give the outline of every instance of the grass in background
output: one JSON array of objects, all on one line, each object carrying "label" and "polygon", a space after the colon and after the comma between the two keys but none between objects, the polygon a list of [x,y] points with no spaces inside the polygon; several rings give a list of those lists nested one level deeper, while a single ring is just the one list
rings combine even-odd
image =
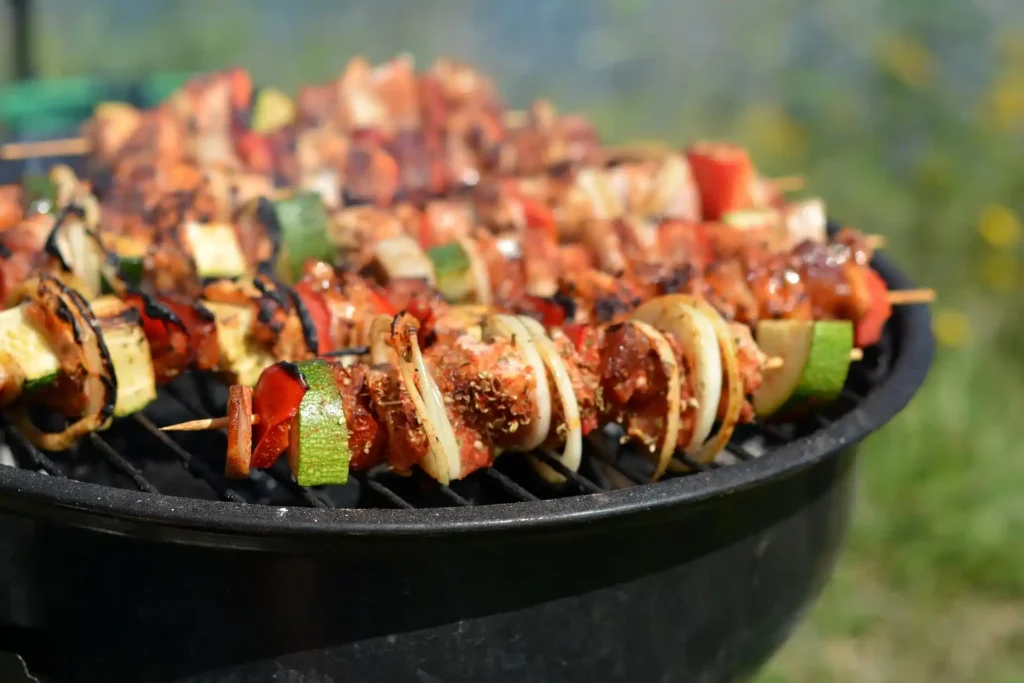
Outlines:
[{"label": "grass in background", "polygon": [[525,0],[513,4],[471,0],[273,3],[267,0],[157,3],[106,0],[80,5],[69,0],[41,0],[40,59],[44,76],[100,74],[123,78],[154,72],[248,65],[261,83],[288,86],[329,77],[355,52],[379,59],[408,48],[422,61],[447,53],[472,59],[494,73],[517,106],[532,93],[551,93],[560,105],[587,111],[608,138],[730,136],[751,146],[759,163],[772,173],[806,172],[812,189],[828,199],[831,213],[866,231],[886,234],[891,254],[922,284],[937,287],[936,330],[941,346],[929,383],[907,410],[863,446],[859,505],[847,551],[821,601],[758,683],[1024,682],[1024,441],[1024,291],[1021,286],[1021,220],[1024,196],[1024,2],[943,0],[863,1],[768,0],[743,6],[694,0]]}]

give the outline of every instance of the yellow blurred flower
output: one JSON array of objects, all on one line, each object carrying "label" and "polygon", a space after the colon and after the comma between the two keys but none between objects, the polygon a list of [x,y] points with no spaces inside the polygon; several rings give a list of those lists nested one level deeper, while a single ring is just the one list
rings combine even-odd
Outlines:
[{"label": "yellow blurred flower", "polygon": [[977,229],[984,240],[993,247],[1001,249],[1009,249],[1014,247],[1020,242],[1022,229],[1021,222],[1018,216],[1010,209],[1003,205],[989,205],[984,208],[980,216]]},{"label": "yellow blurred flower", "polygon": [[776,104],[756,104],[750,106],[743,114],[740,123],[746,137],[754,142],[765,154],[787,160],[798,160],[804,157],[807,147],[807,134],[804,128]]},{"label": "yellow blurred flower", "polygon": [[1024,122],[1024,76],[1015,71],[1009,71],[996,78],[983,99],[984,112],[990,123],[999,130],[1014,130]]},{"label": "yellow blurred flower", "polygon": [[908,86],[918,88],[922,88],[930,84],[935,78],[938,72],[938,65],[934,56],[927,47],[915,39],[908,36],[891,35],[881,43],[877,56],[879,63],[884,70]]},{"label": "yellow blurred flower", "polygon": [[981,268],[981,275],[986,285],[992,290],[1003,293],[1012,291],[1016,288],[1019,278],[1019,263],[1013,254],[1001,251],[988,254],[983,260]]},{"label": "yellow blurred flower", "polygon": [[933,323],[933,331],[938,342],[942,345],[952,347],[962,347],[968,343],[970,338],[970,323],[966,315],[959,311],[948,309],[942,309],[936,313]]}]

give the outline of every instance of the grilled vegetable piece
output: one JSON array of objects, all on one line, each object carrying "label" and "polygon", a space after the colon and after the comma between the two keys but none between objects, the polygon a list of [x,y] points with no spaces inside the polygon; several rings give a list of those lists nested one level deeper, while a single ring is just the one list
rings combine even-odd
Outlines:
[{"label": "grilled vegetable piece", "polygon": [[225,469],[226,476],[233,478],[245,478],[249,476],[252,450],[253,388],[245,385],[232,385],[229,389],[229,394],[227,406],[228,428],[228,445]]},{"label": "grilled vegetable piece", "polygon": [[253,431],[253,439],[255,446],[251,462],[252,467],[265,468],[274,464],[280,455],[288,449],[291,435],[292,421],[296,414],[303,397],[308,388],[305,379],[293,363],[281,362],[267,367],[261,374],[254,388],[253,403],[253,411],[256,421]]},{"label": "grilled vegetable piece", "polygon": [[59,363],[46,338],[26,316],[26,305],[21,305],[16,307],[0,312],[0,347],[11,361],[17,364],[24,377],[24,390],[29,391],[46,385],[55,380],[59,371]]},{"label": "grilled vegetable piece", "polygon": [[296,282],[302,274],[306,260],[315,260],[333,262],[335,250],[328,237],[328,217],[323,207],[320,196],[313,192],[304,192],[285,199],[279,199],[272,202],[274,216],[277,223],[275,227],[279,232],[279,251],[277,255],[276,271],[285,281]]},{"label": "grilled vegetable piece", "polygon": [[251,307],[215,302],[204,302],[204,306],[215,315],[216,323],[216,332],[220,350],[220,358],[218,369],[231,377],[238,383],[255,386],[263,370],[274,363],[276,359],[265,347],[254,342],[249,333],[255,319],[256,315]]},{"label": "grilled vegetable piece", "polygon": [[754,167],[745,149],[729,143],[701,141],[692,146],[686,153],[695,180],[700,192],[703,216],[707,220],[717,220],[729,212],[750,208],[750,189],[755,177]]},{"label": "grilled vegetable piece", "polygon": [[460,302],[470,300],[473,286],[469,259],[459,242],[434,247],[428,250],[427,254],[432,262],[436,276],[438,289],[449,301]]},{"label": "grilled vegetable piece", "polygon": [[58,186],[50,176],[45,174],[27,174],[22,179],[22,198],[25,204],[26,211],[32,211],[42,213],[56,213],[58,209]]},{"label": "grilled vegetable piece", "polygon": [[340,392],[335,380],[331,364],[324,361],[314,360],[301,362],[297,366],[308,387],[300,403],[298,411],[292,421],[292,434],[288,451],[289,464],[297,483],[302,486],[311,486],[347,483],[350,456],[348,430]]},{"label": "grilled vegetable piece", "polygon": [[262,88],[258,91],[252,112],[251,129],[259,133],[268,133],[286,127],[294,121],[295,115],[295,105],[291,98],[281,91],[274,88]]},{"label": "grilled vegetable piece", "polygon": [[385,283],[400,280],[415,279],[424,280],[432,284],[436,283],[434,265],[415,240],[407,236],[400,236],[378,242],[374,250],[374,257],[367,269],[377,280]]},{"label": "grilled vegetable piece", "polygon": [[842,389],[848,373],[853,342],[853,325],[847,321],[826,321],[766,320],[758,323],[756,335],[757,342],[763,352],[782,361],[777,366],[765,370],[763,383],[754,396],[755,413],[761,417],[791,415],[814,405],[834,400]]},{"label": "grilled vegetable piece", "polygon": [[463,238],[454,242],[432,248],[426,253],[432,264],[437,283],[437,288],[446,299],[452,302],[460,302],[490,304],[492,298],[489,274],[472,240]]},{"label": "grilled vegetable piece", "polygon": [[203,279],[236,278],[246,274],[247,264],[234,228],[230,224],[218,223],[205,224],[194,222],[186,224],[185,232],[190,248],[197,275]]},{"label": "grilled vegetable piece", "polygon": [[107,296],[96,300],[90,305],[100,327],[103,339],[112,360],[117,384],[117,396],[114,409],[114,417],[121,417],[140,411],[156,398],[156,382],[150,347],[141,325],[141,317],[135,308],[114,297]]},{"label": "grilled vegetable piece", "polygon": [[85,222],[77,211],[71,209],[62,212],[48,239],[47,250],[60,261],[59,266],[68,276],[69,283],[88,300],[93,299],[101,294],[104,277],[105,256],[102,245],[94,233],[86,227]]}]

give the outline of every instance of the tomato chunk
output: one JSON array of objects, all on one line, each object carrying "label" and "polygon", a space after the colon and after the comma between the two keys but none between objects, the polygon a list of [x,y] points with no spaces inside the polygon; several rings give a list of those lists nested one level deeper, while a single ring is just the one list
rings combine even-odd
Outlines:
[{"label": "tomato chunk", "polygon": [[858,348],[865,348],[873,345],[880,341],[885,324],[892,314],[892,308],[888,298],[888,287],[879,274],[869,267],[856,268],[869,303],[869,308],[857,319],[855,327],[855,343]]}]

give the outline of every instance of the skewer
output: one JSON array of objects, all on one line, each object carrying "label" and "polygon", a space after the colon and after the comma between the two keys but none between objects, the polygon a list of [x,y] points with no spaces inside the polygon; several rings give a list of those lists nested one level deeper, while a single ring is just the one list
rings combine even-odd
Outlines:
[{"label": "skewer", "polygon": [[[222,417],[199,419],[161,427],[159,431],[207,431],[227,428],[229,421],[227,416]],[[763,370],[771,370],[783,367],[784,361],[780,356],[768,359],[762,367]],[[855,348],[850,351],[850,361],[860,361],[863,357],[863,350]],[[259,424],[259,416],[254,414],[251,418],[251,425]]]},{"label": "skewer", "polygon": [[802,189],[806,186],[806,180],[803,176],[797,175],[773,178],[768,181],[775,190],[782,193],[794,192]]},{"label": "skewer", "polygon": [[[779,369],[785,365],[785,360],[781,357],[769,357],[762,366],[762,370],[767,371]],[[849,358],[853,362],[857,362],[863,359],[864,355],[863,350],[859,348],[853,348],[850,352]]]},{"label": "skewer", "polygon": [[84,137],[32,142],[9,143],[0,147],[0,161],[10,161],[42,157],[67,156],[76,156],[83,155],[89,152],[91,147],[89,140]]},{"label": "skewer", "polygon": [[871,234],[873,235],[866,235],[865,240],[868,247],[872,250],[883,249],[886,245],[886,239],[884,235]]},{"label": "skewer", "polygon": [[899,290],[891,290],[888,294],[888,301],[890,305],[908,305],[929,303],[934,302],[936,298],[936,294],[934,290],[929,288],[919,288],[921,289]]},{"label": "skewer", "polygon": [[[201,431],[221,429],[227,428],[229,420],[227,416],[220,417],[194,420],[167,426],[160,428],[160,431]],[[251,419],[251,424],[255,426],[259,421],[258,415],[253,415]]]}]

